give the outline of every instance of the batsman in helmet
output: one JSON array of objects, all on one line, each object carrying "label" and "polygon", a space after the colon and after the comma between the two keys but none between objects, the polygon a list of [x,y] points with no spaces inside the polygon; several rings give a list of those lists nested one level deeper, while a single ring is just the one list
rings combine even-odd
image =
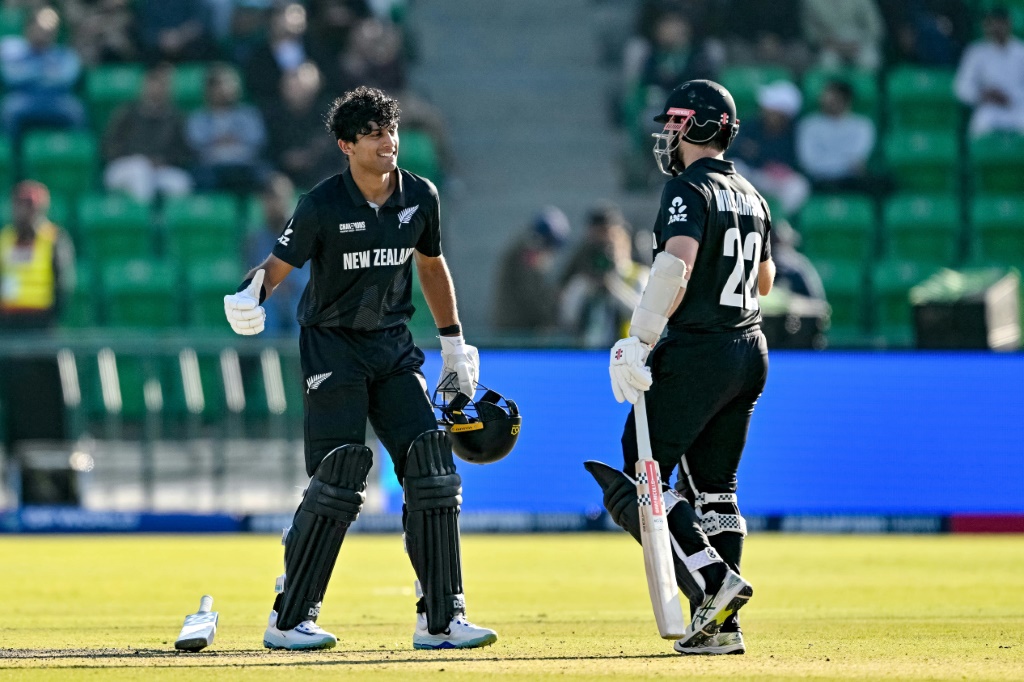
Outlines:
[{"label": "batsman in helmet", "polygon": [[[742,654],[746,650],[736,613],[754,593],[751,585],[739,575],[746,525],[739,508],[736,475],[754,407],[766,384],[768,364],[767,345],[760,328],[759,298],[771,290],[775,272],[770,250],[771,219],[766,201],[724,156],[740,128],[733,97],[723,86],[707,80],[690,80],[673,89],[656,121],[665,127],[655,137],[654,155],[660,171],[672,178],[665,184],[654,232],[654,261],[649,281],[631,320],[630,335],[613,345],[609,371],[615,399],[635,404],[644,391],[652,452],[665,482],[678,467],[679,475],[674,489],[663,488],[677,583],[690,600],[692,621],[673,648],[682,654]],[[636,413],[634,409],[627,418],[622,439],[624,465],[621,471],[596,462],[586,465],[603,489],[605,505],[615,522],[639,539],[636,484],[630,477],[638,458]]]},{"label": "batsman in helmet", "polygon": [[316,624],[323,598],[346,532],[361,511],[373,453],[364,445],[367,418],[390,455],[404,491],[403,521],[405,545],[417,578],[417,616],[412,645],[417,649],[474,648],[496,642],[496,631],[468,622],[463,591],[459,525],[462,488],[448,431],[439,429],[421,368],[425,357],[409,334],[413,261],[441,341],[443,367],[437,389],[447,400],[475,394],[479,370],[478,350],[465,342],[459,322],[453,284],[441,248],[439,195],[431,181],[399,168],[399,103],[378,89],[360,87],[335,100],[327,114],[327,127],[348,159],[348,169],[324,180],[301,197],[293,215],[283,228],[271,255],[251,271],[236,293],[225,297],[225,313],[234,331],[245,336],[260,333],[264,324],[263,302],[292,269],[311,260],[311,276],[298,307],[300,358],[305,377],[304,400],[306,470],[311,479],[285,537],[285,574],[278,579],[277,595],[264,636],[264,646],[273,649],[327,649],[336,645],[337,638]]}]

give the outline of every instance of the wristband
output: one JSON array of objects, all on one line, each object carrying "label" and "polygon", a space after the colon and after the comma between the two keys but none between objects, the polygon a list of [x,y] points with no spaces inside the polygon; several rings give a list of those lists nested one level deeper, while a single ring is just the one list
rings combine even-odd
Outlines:
[{"label": "wristband", "polygon": [[[240,285],[236,291],[236,293],[240,293],[247,289],[252,282],[253,277],[249,277]],[[266,299],[266,291],[265,286],[261,286],[260,290],[259,299],[259,303],[261,306]]]},{"label": "wristband", "polygon": [[458,323],[441,328],[437,329],[439,336],[454,336],[461,335],[462,332],[461,327]]}]

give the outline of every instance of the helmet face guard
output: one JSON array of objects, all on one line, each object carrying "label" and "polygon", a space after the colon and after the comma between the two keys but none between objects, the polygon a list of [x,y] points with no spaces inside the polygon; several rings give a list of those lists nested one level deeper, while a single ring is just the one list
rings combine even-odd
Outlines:
[{"label": "helmet face guard", "polygon": [[475,401],[461,392],[450,402],[445,401],[443,393],[439,401],[436,389],[432,400],[433,406],[441,412],[442,418],[437,421],[447,432],[451,441],[453,452],[464,461],[479,464],[496,462],[509,454],[517,441],[521,428],[522,420],[516,403],[481,385],[486,392],[481,398]]},{"label": "helmet face guard", "polygon": [[662,133],[653,133],[652,136],[655,140],[653,151],[660,173],[674,177],[678,172],[674,167],[678,160],[675,155],[679,145],[680,139],[685,137],[693,123],[693,118],[696,112],[692,109],[674,108],[669,108],[666,114],[667,119],[664,123],[664,127]]}]

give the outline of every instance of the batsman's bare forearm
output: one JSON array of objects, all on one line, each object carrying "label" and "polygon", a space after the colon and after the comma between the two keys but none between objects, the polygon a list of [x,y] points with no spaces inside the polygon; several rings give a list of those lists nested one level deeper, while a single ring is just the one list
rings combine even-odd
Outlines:
[{"label": "batsman's bare forearm", "polygon": [[261,263],[253,268],[246,274],[245,279],[247,280],[253,277],[258,270],[264,269],[264,280],[263,287],[266,293],[267,299],[271,296],[274,290],[287,276],[292,271],[293,266],[289,264],[272,254]]},{"label": "batsman's bare forearm", "polygon": [[443,256],[431,257],[415,252],[415,263],[422,290],[428,306],[438,328],[442,328],[459,324],[456,300],[453,282],[445,260]]},{"label": "batsman's bare forearm", "polygon": [[772,289],[776,272],[776,267],[773,260],[771,258],[759,264],[758,285],[759,295],[764,296],[768,295]]}]

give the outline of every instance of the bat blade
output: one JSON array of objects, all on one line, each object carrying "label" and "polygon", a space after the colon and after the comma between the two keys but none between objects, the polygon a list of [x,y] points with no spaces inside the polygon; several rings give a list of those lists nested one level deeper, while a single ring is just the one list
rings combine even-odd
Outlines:
[{"label": "bat blade", "polygon": [[686,629],[675,576],[671,544],[663,500],[659,465],[652,457],[644,397],[642,393],[635,406],[639,458],[636,468],[637,490],[639,501],[640,532],[650,598],[660,636],[665,639],[675,640],[684,636]]},{"label": "bat blade", "polygon": [[175,643],[175,648],[182,651],[197,652],[213,643],[219,618],[218,612],[212,611],[213,598],[206,594],[201,601],[199,612],[186,616],[183,626]]}]

